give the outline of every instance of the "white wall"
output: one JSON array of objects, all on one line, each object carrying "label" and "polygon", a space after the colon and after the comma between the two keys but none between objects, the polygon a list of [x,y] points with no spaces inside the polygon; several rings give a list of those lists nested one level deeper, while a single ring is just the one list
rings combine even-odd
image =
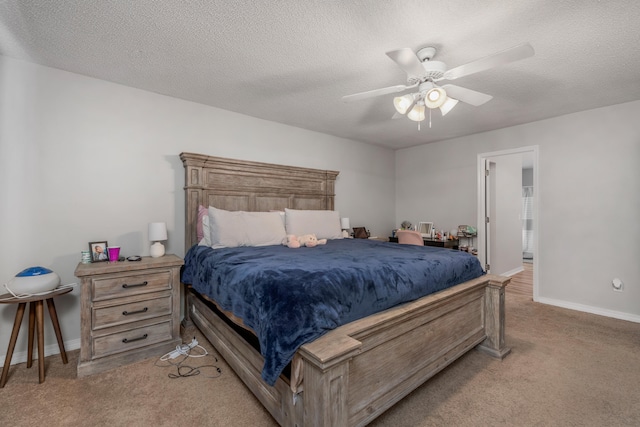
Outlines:
[{"label": "white wall", "polygon": [[[539,187],[535,188],[540,209],[539,228],[539,301],[640,322],[640,264],[637,260],[640,247],[640,100],[629,103],[591,110],[542,121],[396,151],[396,225],[402,220],[433,220],[438,228],[450,229],[458,224],[476,225],[477,154],[528,146],[539,146]],[[612,292],[611,282],[616,276],[625,282],[624,292]]]},{"label": "white wall", "polygon": [[[65,283],[75,282],[74,270],[89,242],[103,240],[122,246],[122,255],[148,255],[147,222],[167,221],[169,236],[166,252],[184,255],[184,172],[178,153],[185,151],[218,156],[340,171],[336,184],[336,208],[344,216],[350,217],[352,225],[364,224],[375,234],[385,235],[393,226],[394,174],[395,158],[393,151],[238,114],[0,56],[0,283],[4,283],[24,268],[39,265],[54,269]],[[80,335],[79,288],[56,300],[64,339],[76,348]],[[16,305],[0,305],[0,359],[4,360]],[[45,334],[47,349],[57,352],[54,335],[47,319]],[[25,352],[26,334],[24,326],[15,352]]]}]

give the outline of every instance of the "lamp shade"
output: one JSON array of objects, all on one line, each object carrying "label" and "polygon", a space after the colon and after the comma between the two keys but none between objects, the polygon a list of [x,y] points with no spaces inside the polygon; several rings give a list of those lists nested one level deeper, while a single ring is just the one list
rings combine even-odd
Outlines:
[{"label": "lamp shade", "polygon": [[167,240],[167,230],[165,222],[155,222],[153,223],[149,223],[148,228],[148,235],[149,241],[160,241]]},{"label": "lamp shade", "polygon": [[348,218],[341,218],[341,229],[343,230],[351,228],[350,225],[350,219]]},{"label": "lamp shade", "polygon": [[459,101],[456,99],[448,97],[446,97],[446,101],[445,102],[440,108],[441,111],[443,116],[444,116],[449,112],[456,106]]},{"label": "lamp shade", "polygon": [[415,105],[411,111],[407,114],[407,117],[411,120],[419,122],[425,120],[425,106],[421,103]]},{"label": "lamp shade", "polygon": [[428,91],[425,97],[425,103],[427,107],[431,109],[440,107],[444,104],[447,98],[446,91],[442,88],[438,87],[434,87]]},{"label": "lamp shade", "polygon": [[403,96],[394,98],[394,106],[397,112],[401,114],[406,114],[409,109],[413,106],[414,102],[414,97],[410,94],[408,94]]}]

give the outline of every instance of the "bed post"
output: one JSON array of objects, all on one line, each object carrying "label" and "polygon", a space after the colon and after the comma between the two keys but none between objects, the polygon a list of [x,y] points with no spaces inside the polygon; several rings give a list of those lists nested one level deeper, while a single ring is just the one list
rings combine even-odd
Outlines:
[{"label": "bed post", "polygon": [[349,425],[349,409],[347,405],[349,386],[349,365],[352,358],[360,353],[362,342],[345,335],[334,337],[332,341],[327,341],[322,337],[301,347],[299,351],[304,359],[304,389],[303,393],[304,405],[304,427],[337,427]]},{"label": "bed post", "polygon": [[484,318],[484,324],[485,332],[487,337],[477,348],[481,351],[486,353],[496,358],[502,359],[512,351],[505,343],[505,288],[511,279],[507,277],[488,275],[489,283],[485,289]]},{"label": "bed post", "polygon": [[[202,204],[203,182],[204,180],[203,171],[206,161],[206,156],[189,153],[181,153],[180,157],[183,163],[185,172],[185,249],[184,247],[185,254],[197,241],[197,218],[198,206]],[[183,285],[182,296],[184,316],[181,325],[182,330],[193,326],[190,316],[190,299],[188,289],[191,286]]]}]

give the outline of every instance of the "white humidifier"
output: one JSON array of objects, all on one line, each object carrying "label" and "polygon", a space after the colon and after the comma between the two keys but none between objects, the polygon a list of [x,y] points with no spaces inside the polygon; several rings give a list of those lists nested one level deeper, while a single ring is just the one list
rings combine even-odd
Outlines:
[{"label": "white humidifier", "polygon": [[6,284],[7,289],[15,295],[35,294],[52,291],[60,284],[60,277],[53,271],[43,267],[38,266],[34,267],[30,267],[20,272]]}]

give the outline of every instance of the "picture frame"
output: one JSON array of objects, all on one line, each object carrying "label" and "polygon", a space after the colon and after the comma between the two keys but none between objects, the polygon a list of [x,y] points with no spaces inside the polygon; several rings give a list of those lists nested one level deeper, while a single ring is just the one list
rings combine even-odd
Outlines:
[{"label": "picture frame", "polygon": [[354,237],[355,238],[367,239],[369,237],[369,233],[367,231],[366,227],[353,227]]},{"label": "picture frame", "polygon": [[421,234],[423,238],[430,238],[432,237],[433,227],[433,222],[419,222],[417,232],[418,230]]},{"label": "picture frame", "polygon": [[88,242],[89,248],[91,255],[91,262],[103,262],[108,261],[108,257],[107,250],[108,245],[107,241],[95,241],[93,242]]}]

